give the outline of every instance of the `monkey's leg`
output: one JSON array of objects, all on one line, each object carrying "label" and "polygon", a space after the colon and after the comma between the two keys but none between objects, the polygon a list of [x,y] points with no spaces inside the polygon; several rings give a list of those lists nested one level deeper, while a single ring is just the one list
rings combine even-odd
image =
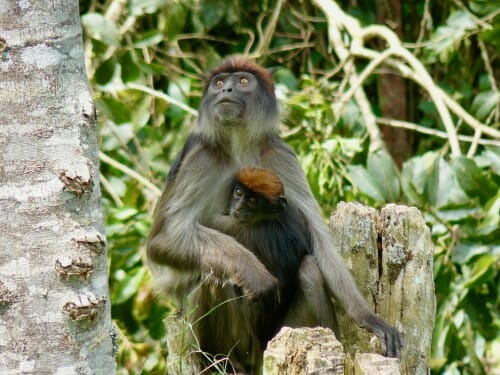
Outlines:
[{"label": "monkey's leg", "polygon": [[314,257],[309,254],[303,258],[298,271],[298,283],[296,293],[290,309],[285,319],[284,325],[292,327],[310,327],[319,326],[331,328],[338,335],[338,327],[332,303],[328,294],[323,276]]}]

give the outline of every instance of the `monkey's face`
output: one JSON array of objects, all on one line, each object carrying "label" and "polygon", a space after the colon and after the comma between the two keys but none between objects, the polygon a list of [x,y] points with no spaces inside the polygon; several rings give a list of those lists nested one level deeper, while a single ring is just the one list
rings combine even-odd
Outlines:
[{"label": "monkey's face", "polygon": [[254,225],[265,220],[272,220],[282,213],[287,203],[286,199],[281,196],[271,199],[247,189],[238,183],[234,188],[233,191],[229,213],[232,217],[236,219],[241,223],[247,225]]},{"label": "monkey's face", "polygon": [[275,97],[261,81],[257,75],[252,72],[242,71],[223,71],[213,75],[209,80],[200,106],[198,124],[202,132],[214,139],[218,139],[229,132],[244,130],[246,140],[257,139],[264,134],[276,131],[279,117],[277,103]]},{"label": "monkey's face", "polygon": [[238,72],[228,73],[224,72],[216,75],[212,78],[207,89],[207,99],[210,100],[213,111],[213,118],[219,124],[230,126],[234,126],[242,123],[247,116],[246,111],[252,101],[254,96],[258,90],[259,83],[256,77],[251,72]]}]

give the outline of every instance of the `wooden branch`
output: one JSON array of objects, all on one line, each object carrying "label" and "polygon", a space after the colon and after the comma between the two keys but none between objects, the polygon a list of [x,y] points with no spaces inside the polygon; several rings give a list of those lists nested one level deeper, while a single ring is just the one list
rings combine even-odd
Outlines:
[{"label": "wooden branch", "polygon": [[[430,135],[440,138],[447,139],[448,137],[447,133],[438,130],[425,127],[411,122],[391,119],[389,118],[377,117],[376,120],[378,124],[394,127],[407,129],[415,131],[419,133]],[[486,145],[490,145],[500,147],[500,141],[491,140],[489,139],[479,138],[477,141],[478,144]],[[458,134],[457,137],[459,141],[461,141],[470,143],[475,142],[475,137],[467,136]]]},{"label": "wooden branch", "polygon": [[[347,61],[350,55],[350,51],[344,42],[342,36],[341,31],[347,30],[352,40],[361,39],[361,28],[358,21],[354,18],[344,13],[335,2],[326,0],[314,0],[313,2],[325,13],[328,19],[328,32],[330,43],[336,54],[341,61]],[[370,139],[370,149],[373,151],[381,148],[385,148],[382,135],[375,121],[375,117],[372,112],[370,104],[363,89],[359,87],[354,93],[354,97],[359,107],[365,123]],[[359,79],[352,63],[346,63],[343,68],[351,86],[354,86]],[[340,117],[341,109],[344,103],[334,103],[333,107],[334,115],[338,118]]]},{"label": "wooden branch", "polygon": [[[355,73],[345,72],[352,75],[351,88],[334,107],[334,113],[339,113],[346,101],[354,93],[363,92],[360,88],[364,81],[373,70],[391,56],[395,56],[404,61],[406,68],[416,77],[416,81],[428,92],[436,107],[448,135],[452,155],[460,155],[461,152],[456,130],[451,117],[446,101],[439,88],[434,82],[422,63],[417,59],[403,46],[395,33],[387,27],[379,25],[373,25],[362,28],[357,20],[343,12],[335,2],[330,0],[315,0],[316,5],[324,12],[328,20],[330,42],[336,53],[341,60],[346,60],[349,54],[355,54],[360,50],[367,51],[362,45],[366,39],[376,37],[384,39],[388,45],[388,49],[381,53],[377,53],[361,76],[357,77]],[[367,113],[363,113],[370,137],[379,135],[379,130],[375,131],[372,127],[375,127],[374,117]],[[350,41],[341,38],[341,29],[349,34]],[[363,107],[366,103],[362,101],[360,107],[363,111]],[[351,43],[348,49],[347,43]]]}]

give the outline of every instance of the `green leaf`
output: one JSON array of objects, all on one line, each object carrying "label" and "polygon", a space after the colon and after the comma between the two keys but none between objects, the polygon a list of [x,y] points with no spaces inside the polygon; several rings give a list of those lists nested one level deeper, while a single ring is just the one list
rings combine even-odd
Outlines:
[{"label": "green leaf", "polygon": [[468,197],[458,184],[457,178],[448,162],[441,156],[435,160],[431,170],[430,177],[427,181],[425,188],[425,195],[430,203],[437,208],[454,207],[462,207],[470,204],[470,200]]},{"label": "green leaf", "polygon": [[408,199],[410,204],[414,204],[418,206],[424,205],[426,200],[424,197],[425,188],[428,183],[434,163],[439,156],[439,154],[435,152],[428,152],[421,156],[414,157],[404,163],[401,172],[401,187],[403,192]]},{"label": "green leaf", "polygon": [[475,113],[476,118],[481,121],[485,121],[491,114],[494,111],[500,100],[500,95],[492,91],[488,91],[486,92],[482,92],[477,95],[474,99],[471,106],[471,112]]},{"label": "green leaf", "polygon": [[130,218],[131,217],[138,213],[137,209],[130,207],[121,207],[123,208],[116,209],[113,213],[113,217],[118,220],[123,221]]},{"label": "green leaf", "polygon": [[108,151],[122,148],[124,144],[127,144],[134,136],[134,129],[132,124],[128,123],[124,124],[116,125],[109,124],[101,129],[100,133],[102,137],[102,144],[101,148],[106,151]]},{"label": "green leaf", "polygon": [[473,263],[471,275],[463,286],[470,289],[475,286],[477,286],[490,280],[496,273],[494,265],[495,265],[495,258],[492,254],[487,254],[482,256],[477,260]]},{"label": "green leaf", "polygon": [[377,201],[384,201],[384,193],[379,189],[378,183],[368,171],[363,167],[359,165],[350,165],[348,168],[348,174],[350,178],[353,182],[356,187],[362,192],[369,197]]},{"label": "green leaf", "polygon": [[141,70],[135,62],[131,54],[132,53],[126,53],[120,58],[121,72],[121,77],[123,82],[128,83],[126,82],[136,81],[141,75]]},{"label": "green leaf", "polygon": [[94,79],[96,83],[100,85],[104,85],[111,81],[115,72],[117,62],[114,56],[102,62],[97,68],[94,75]]},{"label": "green leaf", "polygon": [[185,26],[188,15],[188,11],[186,7],[180,2],[174,2],[169,5],[167,12],[167,19],[165,23],[166,31],[166,35],[169,40],[174,39],[178,34],[182,33]]},{"label": "green leaf", "polygon": [[454,247],[451,254],[451,258],[454,263],[463,265],[469,262],[470,260],[479,255],[488,254],[492,247],[488,246],[475,243],[461,243]]},{"label": "green leaf", "polygon": [[500,5],[498,0],[472,0],[468,2],[471,10],[475,13],[481,15],[485,15],[489,13],[492,13],[498,10]]},{"label": "green leaf", "polygon": [[106,18],[102,15],[97,13],[88,13],[83,15],[81,19],[84,27],[88,34],[94,39],[99,40],[110,46],[117,47],[120,45],[121,35],[115,23],[110,20]]},{"label": "green leaf", "polygon": [[299,86],[299,84],[298,80],[292,72],[286,68],[280,67],[273,74],[273,76],[278,83],[284,85],[288,88],[288,90],[294,91],[298,90]]},{"label": "green leaf", "polygon": [[[498,191],[496,195],[488,201],[484,207],[484,211],[486,214],[477,226],[476,229],[475,234],[484,236],[495,233],[500,234],[500,191]],[[498,239],[500,236],[497,236]]]},{"label": "green leaf", "polygon": [[475,29],[476,25],[472,15],[468,12],[459,10],[451,13],[445,24],[437,28],[430,41],[425,48],[430,62],[436,61],[435,60],[436,55],[443,64],[450,61],[452,55],[457,51],[457,47],[462,39],[464,39],[468,30]]},{"label": "green leaf", "polygon": [[149,31],[142,34],[139,39],[134,40],[134,47],[140,49],[147,47],[153,46],[158,44],[164,40],[164,35],[160,32],[156,30],[152,30],[154,31]]},{"label": "green leaf", "polygon": [[151,14],[155,12],[159,9],[168,5],[172,1],[168,0],[130,0],[129,5],[129,9],[132,15],[139,16],[145,14]]},{"label": "green leaf", "polygon": [[227,5],[225,0],[206,0],[201,3],[201,20],[205,30],[209,31],[219,23],[224,17],[225,9]]},{"label": "green leaf", "polygon": [[114,289],[112,293],[112,303],[117,305],[123,303],[133,296],[137,292],[143,281],[146,275],[146,269],[143,267],[139,267],[126,274],[126,276],[114,284]]},{"label": "green leaf", "polygon": [[[188,104],[187,99],[187,93],[189,93],[191,85],[191,80],[183,78],[178,78],[178,79],[170,81],[168,88],[168,95],[184,103]],[[185,111],[174,105],[170,105],[168,109],[167,116],[173,120],[178,120],[183,119],[185,115]]]},{"label": "green leaf", "polygon": [[396,201],[399,199],[401,190],[400,186],[398,173],[395,165],[389,154],[384,150],[380,150],[370,154],[367,161],[367,168],[368,172],[371,176],[373,181],[375,181],[379,191],[381,192],[386,201]]},{"label": "green leaf", "polygon": [[482,204],[486,202],[498,192],[498,186],[496,186],[490,178],[488,178],[476,164],[474,160],[461,156],[453,159],[452,163],[453,171],[461,187],[470,198],[478,197]]},{"label": "green leaf", "polygon": [[479,167],[484,168],[491,168],[492,172],[497,175],[500,175],[500,147],[485,147],[485,150],[479,155],[474,158]]},{"label": "green leaf", "polygon": [[480,207],[462,207],[458,205],[453,204],[449,204],[447,207],[443,207],[436,211],[436,215],[442,220],[453,222],[457,222],[462,221],[480,213]]},{"label": "green leaf", "polygon": [[106,116],[106,118],[112,121],[117,124],[123,123],[130,122],[131,118],[131,108],[123,103],[122,101],[113,98],[107,97],[100,97],[96,102],[98,108],[100,112]]}]

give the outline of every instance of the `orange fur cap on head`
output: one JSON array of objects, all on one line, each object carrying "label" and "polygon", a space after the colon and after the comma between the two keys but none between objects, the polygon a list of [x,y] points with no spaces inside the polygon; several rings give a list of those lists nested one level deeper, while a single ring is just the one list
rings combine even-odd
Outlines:
[{"label": "orange fur cap on head", "polygon": [[264,86],[268,92],[273,97],[275,97],[273,79],[270,72],[257,63],[242,57],[231,57],[222,61],[221,63],[211,70],[205,81],[204,89],[206,90],[212,78],[216,75],[220,73],[247,72],[253,73]]},{"label": "orange fur cap on head", "polygon": [[270,200],[275,199],[284,194],[284,188],[282,183],[276,174],[272,171],[268,169],[250,168],[241,168],[236,177],[239,182],[248,189],[265,197]]}]

